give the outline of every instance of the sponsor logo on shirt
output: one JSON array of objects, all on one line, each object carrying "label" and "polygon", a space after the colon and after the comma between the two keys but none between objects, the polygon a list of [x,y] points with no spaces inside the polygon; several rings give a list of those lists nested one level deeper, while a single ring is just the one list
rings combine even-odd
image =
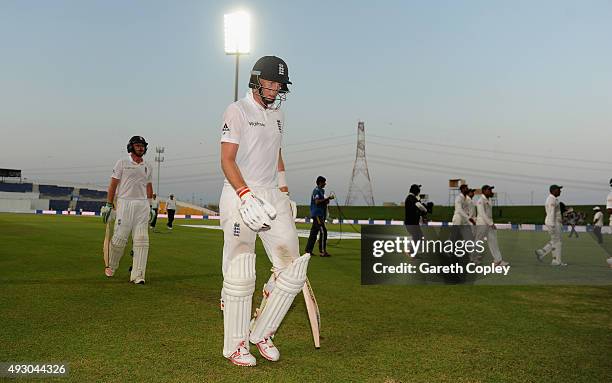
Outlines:
[{"label": "sponsor logo on shirt", "polygon": [[226,125],[228,124],[224,124],[223,129],[222,128],[223,133],[221,134],[225,135],[225,134],[230,132],[230,130],[228,126]]},{"label": "sponsor logo on shirt", "polygon": [[239,235],[240,237],[240,224],[238,223],[234,223],[233,230],[233,235],[238,237]]},{"label": "sponsor logo on shirt", "polygon": [[282,134],[282,122],[279,120],[277,120],[277,124],[279,132],[280,133]]},{"label": "sponsor logo on shirt", "polygon": [[255,121],[256,122],[249,121],[249,125],[252,126],[258,126],[265,127],[265,124],[264,123]]}]

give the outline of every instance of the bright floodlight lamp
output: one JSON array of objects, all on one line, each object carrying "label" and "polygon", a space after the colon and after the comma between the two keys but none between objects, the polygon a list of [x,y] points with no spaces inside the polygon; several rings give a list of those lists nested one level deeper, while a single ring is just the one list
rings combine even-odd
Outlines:
[{"label": "bright floodlight lamp", "polygon": [[230,55],[249,54],[250,52],[250,15],[243,11],[233,13],[224,15],[225,45],[225,53]]},{"label": "bright floodlight lamp", "polygon": [[241,54],[248,54],[250,51],[250,16],[245,12],[242,11],[224,15],[225,53],[228,55],[235,55],[236,59],[236,65],[234,95],[234,101],[238,101],[238,89],[239,67],[239,58]]}]

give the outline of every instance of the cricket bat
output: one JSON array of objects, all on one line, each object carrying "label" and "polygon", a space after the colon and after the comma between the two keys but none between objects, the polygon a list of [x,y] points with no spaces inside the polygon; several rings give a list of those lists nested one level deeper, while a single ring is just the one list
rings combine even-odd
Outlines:
[{"label": "cricket bat", "polygon": [[312,288],[308,279],[307,278],[303,288],[303,293],[311,328],[315,348],[318,349],[320,348],[320,314],[317,302]]},{"label": "cricket bat", "polygon": [[105,236],[103,244],[103,256],[105,267],[109,267],[110,252],[111,240],[113,235],[114,227],[115,212],[113,209],[105,226]]},{"label": "cricket bat", "polygon": [[105,267],[109,267],[109,262],[110,242],[112,237],[111,220],[109,219],[106,224],[105,227],[105,236],[103,244],[103,256]]}]

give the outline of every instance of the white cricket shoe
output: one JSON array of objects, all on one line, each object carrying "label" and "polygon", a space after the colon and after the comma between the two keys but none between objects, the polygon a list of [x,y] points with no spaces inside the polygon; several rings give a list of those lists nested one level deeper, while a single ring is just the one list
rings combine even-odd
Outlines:
[{"label": "white cricket shoe", "polygon": [[231,363],[235,365],[242,366],[256,366],[256,360],[254,356],[250,352],[245,342],[244,341],[240,343],[235,352],[230,355],[227,359],[229,359]]},{"label": "white cricket shoe", "polygon": [[551,266],[567,266],[567,263],[565,263],[558,261],[553,261],[552,263],[551,261]]},{"label": "white cricket shoe", "polygon": [[145,280],[143,278],[137,277],[139,278],[134,279],[133,283],[136,284],[141,284],[141,285],[145,284]]},{"label": "white cricket shoe", "polygon": [[105,272],[106,277],[113,277],[114,273],[114,271],[109,267],[105,267],[104,274]]},{"label": "white cricket shoe", "polygon": [[541,249],[536,249],[535,252],[537,259],[540,262],[542,262],[545,255],[543,250]]},{"label": "white cricket shoe", "polygon": [[496,266],[507,266],[510,264],[507,262],[502,260],[498,262],[495,262],[494,265]]},{"label": "white cricket shoe", "polygon": [[270,337],[269,337],[255,344],[257,347],[261,355],[266,359],[270,361],[278,361],[280,357],[280,353],[278,349],[273,343]]}]

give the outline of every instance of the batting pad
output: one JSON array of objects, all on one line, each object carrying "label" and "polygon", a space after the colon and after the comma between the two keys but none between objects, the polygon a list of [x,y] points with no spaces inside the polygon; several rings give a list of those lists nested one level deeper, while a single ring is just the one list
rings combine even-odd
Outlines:
[{"label": "batting pad", "polygon": [[148,229],[148,225],[146,224],[139,224],[135,227],[133,235],[133,249],[134,253],[133,264],[130,279],[131,282],[139,278],[145,279],[145,275],[148,255],[149,244]]},{"label": "batting pad", "polygon": [[221,294],[222,300],[224,320],[224,342],[223,355],[226,357],[230,356],[237,348],[240,343],[248,341],[249,323],[251,315],[252,301],[252,296],[255,290],[255,254],[251,253],[243,253],[235,257],[230,263],[224,276],[223,286]]},{"label": "batting pad", "polygon": [[114,271],[118,268],[120,260],[123,255],[124,249],[127,243],[129,235],[129,229],[127,230],[123,227],[116,225],[114,233],[111,242],[109,254],[109,267]]},{"label": "batting pad", "polygon": [[308,263],[310,258],[310,254],[306,254],[296,259],[284,270],[278,276],[272,290],[269,295],[263,308],[252,324],[250,339],[251,343],[257,343],[273,335],[276,331],[284,318],[292,303],[295,297],[302,289],[305,283]]}]

